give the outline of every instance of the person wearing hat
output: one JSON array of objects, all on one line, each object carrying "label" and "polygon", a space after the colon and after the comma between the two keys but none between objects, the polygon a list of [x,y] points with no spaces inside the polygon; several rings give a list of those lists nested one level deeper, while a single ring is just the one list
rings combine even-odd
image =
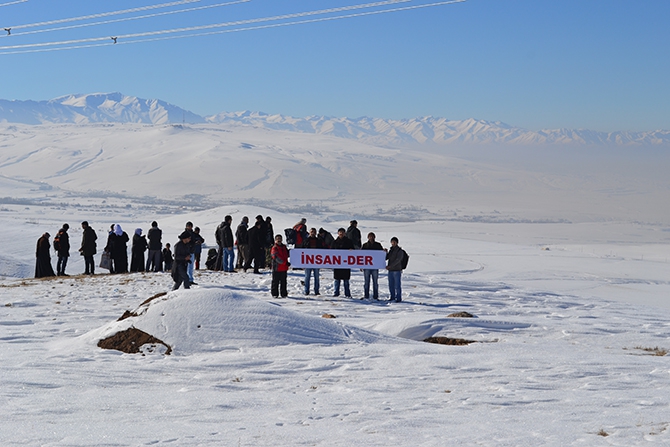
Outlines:
[{"label": "person wearing hat", "polygon": [[351,241],[355,249],[361,249],[362,236],[360,231],[357,227],[358,224],[356,220],[351,220],[350,225],[346,231],[346,235]]},{"label": "person wearing hat", "polygon": [[53,244],[54,248],[57,252],[58,256],[57,266],[57,270],[56,272],[58,276],[66,276],[65,271],[69,255],[70,245],[68,232],[69,226],[66,222],[59,231],[54,239]]},{"label": "person wearing hat", "polygon": [[36,261],[35,278],[56,276],[51,264],[50,257],[50,250],[51,246],[49,242],[50,234],[46,232],[37,240],[36,255]]},{"label": "person wearing hat", "polygon": [[174,261],[172,273],[172,276],[175,283],[173,289],[173,290],[177,290],[183,282],[185,289],[190,289],[191,281],[190,281],[187,269],[188,265],[193,262],[190,244],[191,240],[191,233],[186,230],[180,234],[179,241],[175,245]]}]

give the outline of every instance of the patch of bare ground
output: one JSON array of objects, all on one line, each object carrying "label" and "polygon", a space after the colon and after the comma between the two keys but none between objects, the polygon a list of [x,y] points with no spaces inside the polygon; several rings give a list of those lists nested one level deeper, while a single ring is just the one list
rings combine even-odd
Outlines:
[{"label": "patch of bare ground", "polygon": [[327,313],[324,313],[322,316],[322,318],[333,319],[337,318],[336,317],[335,315]]},{"label": "patch of bare ground", "polygon": [[143,302],[140,306],[146,305],[155,299],[167,295],[167,292],[161,292],[152,296]]},{"label": "patch of bare ground", "polygon": [[447,345],[460,346],[467,345],[472,343],[476,343],[476,341],[469,340],[463,339],[446,337],[442,336],[438,336],[436,337],[430,337],[423,340],[425,342],[437,344]]},{"label": "patch of bare ground", "polygon": [[[126,319],[128,318],[140,316],[139,315],[138,313],[127,310],[124,313],[117,321],[121,321]],[[149,298],[142,303],[141,303],[140,307],[143,306],[160,297],[167,295],[167,292],[161,292]]]},{"label": "patch of bare ground", "polygon": [[19,283],[2,284],[1,283],[0,288],[12,288],[23,287],[31,285],[30,283],[25,280],[24,280]]},{"label": "patch of bare ground", "polygon": [[464,311],[463,312],[459,312],[450,314],[446,317],[450,318],[474,318],[474,315]]},{"label": "patch of bare ground", "polygon": [[658,347],[651,348],[639,346],[635,347],[636,350],[640,350],[650,355],[655,356],[665,356],[668,354],[668,350],[663,348]]},{"label": "patch of bare ground", "polygon": [[151,346],[155,347],[161,345],[167,347],[166,356],[171,354],[172,348],[164,342],[147,333],[133,327],[123,331],[119,332],[105,339],[99,341],[97,346],[103,349],[111,349],[120,351],[126,353],[140,353],[142,346],[149,345],[149,350],[152,350]]}]

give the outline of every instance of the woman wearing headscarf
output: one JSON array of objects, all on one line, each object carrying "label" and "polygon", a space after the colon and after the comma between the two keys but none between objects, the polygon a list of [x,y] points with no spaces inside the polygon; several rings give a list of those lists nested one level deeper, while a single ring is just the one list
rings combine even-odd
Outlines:
[{"label": "woman wearing headscarf", "polygon": [[114,231],[110,235],[108,239],[108,245],[105,249],[110,252],[114,268],[112,273],[128,273],[128,266],[127,243],[129,240],[128,234],[124,232],[119,224],[115,224],[114,227]]},{"label": "woman wearing headscarf", "polygon": [[38,278],[56,276],[51,264],[50,257],[50,246],[49,239],[50,235],[47,231],[37,240],[36,255],[36,262],[35,277]]},{"label": "woman wearing headscarf", "polygon": [[144,252],[148,249],[148,244],[145,236],[142,235],[142,228],[137,228],[133,237],[131,253],[131,257],[130,272],[143,272],[145,269],[144,258]]}]

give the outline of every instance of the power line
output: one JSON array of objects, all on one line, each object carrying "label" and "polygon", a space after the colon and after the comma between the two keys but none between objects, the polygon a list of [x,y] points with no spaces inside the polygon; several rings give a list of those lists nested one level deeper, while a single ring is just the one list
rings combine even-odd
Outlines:
[{"label": "power line", "polygon": [[[119,39],[131,39],[156,35],[169,34],[225,27],[244,25],[248,24],[290,19],[308,16],[342,12],[345,11],[383,6],[391,4],[411,2],[413,0],[387,0],[383,1],[342,7],[288,14],[263,18],[250,19],[206,25],[179,28],[139,33],[130,34],[115,36]],[[104,41],[109,39],[109,37],[95,37],[82,39],[15,45],[0,46],[0,50],[28,48],[36,48],[49,46],[68,45],[83,43]]]},{"label": "power line", "polygon": [[29,0],[17,0],[11,2],[0,4],[0,7],[9,6],[26,2]]},{"label": "power line", "polygon": [[[250,2],[252,0],[238,0],[228,2],[176,10],[130,17],[81,24],[30,31],[17,33],[13,33],[12,36],[17,36],[40,33],[67,30],[86,27],[103,25],[122,22],[152,18],[168,15],[190,12],[221,7]],[[190,0],[193,1],[201,1],[199,0]],[[0,37],[7,37],[6,35]]]},{"label": "power line", "polygon": [[[198,2],[201,0],[181,0],[172,2],[154,5],[132,8],[124,10],[120,10],[94,14],[83,16],[68,18],[47,21],[20,25],[11,26],[12,29],[18,29],[51,25],[70,22],[86,20],[117,15],[127,14],[149,10],[163,8],[185,4]],[[29,0],[21,0],[14,3],[17,3]]]},{"label": "power line", "polygon": [[[331,21],[396,12],[400,12],[425,8],[441,6],[466,2],[468,0],[446,0],[427,4],[415,5],[381,10],[356,13],[288,22],[261,25],[225,30],[212,31],[201,33],[186,34],[177,36],[165,36],[142,39],[120,41],[118,44],[132,44],[197,37],[237,32],[276,28],[290,26]],[[66,46],[52,48],[22,49],[14,51],[1,51],[6,49],[10,49],[13,47],[0,47],[0,55],[7,54],[20,54],[90,48],[105,46],[109,46],[109,43],[89,43],[91,44]],[[111,38],[97,38],[95,40],[108,40]],[[391,2],[379,2],[382,3],[398,3],[398,1]],[[306,16],[307,13],[300,13]]]}]

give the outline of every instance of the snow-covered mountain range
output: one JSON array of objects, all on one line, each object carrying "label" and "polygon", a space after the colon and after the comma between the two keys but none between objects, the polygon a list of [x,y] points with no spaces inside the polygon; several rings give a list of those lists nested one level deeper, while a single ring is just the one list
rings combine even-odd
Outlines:
[{"label": "snow-covered mountain range", "polygon": [[206,121],[198,115],[163,101],[154,99],[148,100],[116,93],[97,93],[84,95],[68,95],[45,101],[16,101],[0,100],[0,122],[31,124],[64,123],[83,124],[107,122],[112,123],[135,123],[158,124],[180,123],[185,121],[191,123],[201,123]]},{"label": "snow-covered mountain range", "polygon": [[148,124],[195,123],[236,124],[277,130],[324,135],[356,140],[370,144],[390,146],[425,144],[450,145],[456,144],[552,145],[604,145],[661,146],[670,145],[670,130],[601,132],[583,129],[558,129],[534,131],[512,126],[501,122],[472,119],[457,120],[435,117],[425,117],[397,120],[365,117],[357,118],[344,118],[317,116],[299,118],[276,114],[272,115],[259,112],[226,112],[204,117],[163,101],[154,99],[148,100],[116,93],[97,93],[82,95],[69,95],[46,101],[16,101],[0,100],[0,122],[29,124],[68,123],[82,124],[107,122],[112,123],[144,123]]}]

